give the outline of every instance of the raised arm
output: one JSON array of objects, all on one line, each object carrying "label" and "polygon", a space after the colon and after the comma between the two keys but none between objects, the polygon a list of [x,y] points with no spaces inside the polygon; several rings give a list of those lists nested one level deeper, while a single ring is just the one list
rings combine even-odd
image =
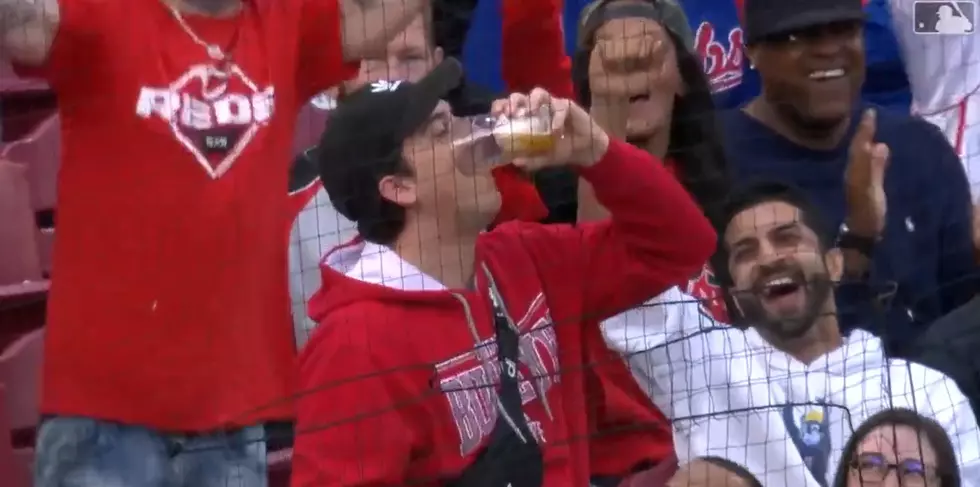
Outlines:
[{"label": "raised arm", "polygon": [[556,96],[572,99],[576,98],[572,81],[571,62],[565,52],[562,24],[562,0],[503,0],[501,5],[502,29],[502,75],[509,92],[527,92],[536,87],[542,87]]},{"label": "raised arm", "polygon": [[58,0],[0,0],[0,29],[2,29],[2,52],[11,60],[25,65],[38,66],[46,61],[59,26],[61,14]]},{"label": "raised arm", "polygon": [[347,62],[384,54],[387,43],[398,33],[402,32],[414,18],[430,5],[430,0],[340,0],[343,21],[342,26],[343,54]]},{"label": "raised arm", "polygon": [[430,0],[303,0],[300,18],[300,38],[297,88],[301,100],[305,101],[323,91],[356,77],[362,58],[383,57],[388,42],[407,27],[425,8],[429,8]]}]

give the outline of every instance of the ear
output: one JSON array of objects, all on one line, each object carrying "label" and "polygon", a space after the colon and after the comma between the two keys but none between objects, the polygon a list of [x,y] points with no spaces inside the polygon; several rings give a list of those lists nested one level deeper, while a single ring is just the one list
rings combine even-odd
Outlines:
[{"label": "ear", "polygon": [[417,200],[417,186],[415,180],[409,177],[394,175],[389,175],[382,178],[378,184],[378,189],[381,196],[385,199],[404,207],[409,207],[414,205]]},{"label": "ear", "polygon": [[440,47],[436,47],[433,51],[432,57],[433,57],[434,64],[437,64],[442,62],[444,58],[444,52],[442,48]]},{"label": "ear", "polygon": [[831,280],[835,282],[839,282],[843,274],[843,255],[840,249],[836,248],[832,248],[824,255],[824,262]]}]

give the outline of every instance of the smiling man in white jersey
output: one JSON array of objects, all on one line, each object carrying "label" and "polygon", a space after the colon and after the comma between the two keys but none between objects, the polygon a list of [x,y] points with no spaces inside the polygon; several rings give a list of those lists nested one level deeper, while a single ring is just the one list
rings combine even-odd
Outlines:
[{"label": "smiling man in white jersey", "polygon": [[293,351],[289,317],[284,230],[288,225],[286,188],[292,136],[298,108],[315,94],[357,74],[357,59],[376,53],[427,4],[423,0],[0,0],[0,45],[20,69],[44,76],[57,93],[62,125],[62,162],[59,177],[59,224],[45,344],[42,408],[45,419],[38,433],[35,486],[261,486],[266,484],[262,423],[289,418]]},{"label": "smiling man in white jersey", "polygon": [[754,326],[745,331],[716,323],[699,312],[696,302],[675,289],[653,305],[631,311],[604,323],[604,331],[612,346],[628,356],[635,376],[653,400],[674,422],[676,451],[681,462],[699,456],[719,456],[744,466],[767,487],[827,486],[839,465],[840,454],[853,429],[870,415],[892,406],[912,409],[941,423],[955,444],[958,463],[966,479],[980,479],[980,431],[969,403],[950,378],[922,365],[885,357],[881,340],[861,330],[841,336],[834,296],[834,283],[840,280],[846,266],[841,250],[834,247],[832,234],[802,192],[780,183],[762,182],[734,191],[717,226],[722,243],[713,263],[724,288],[732,295],[736,313]]}]

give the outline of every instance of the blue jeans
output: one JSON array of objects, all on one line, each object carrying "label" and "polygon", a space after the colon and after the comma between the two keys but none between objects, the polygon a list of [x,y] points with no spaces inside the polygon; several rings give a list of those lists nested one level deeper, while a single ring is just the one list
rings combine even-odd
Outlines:
[{"label": "blue jeans", "polygon": [[190,436],[163,434],[150,429],[78,417],[54,417],[44,421],[38,432],[34,480],[34,487],[267,487],[266,452],[263,427],[255,426],[232,432],[210,435]]}]

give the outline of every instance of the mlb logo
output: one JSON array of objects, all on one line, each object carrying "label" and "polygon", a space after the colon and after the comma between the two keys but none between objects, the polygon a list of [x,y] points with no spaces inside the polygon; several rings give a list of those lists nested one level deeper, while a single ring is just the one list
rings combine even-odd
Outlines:
[{"label": "mlb logo", "polygon": [[962,35],[975,33],[976,1],[933,1],[925,0],[914,2],[914,11],[913,20],[915,33],[925,35]]}]

